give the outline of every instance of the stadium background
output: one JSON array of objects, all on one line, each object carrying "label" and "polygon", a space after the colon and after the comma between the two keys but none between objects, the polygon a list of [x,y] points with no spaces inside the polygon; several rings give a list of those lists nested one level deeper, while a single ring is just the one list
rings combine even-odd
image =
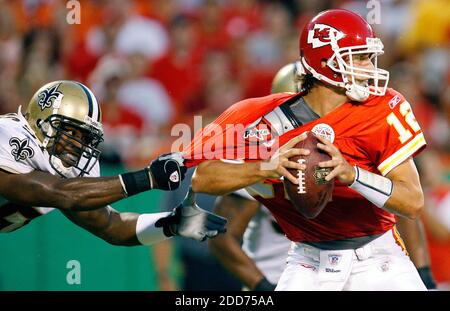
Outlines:
[{"label": "stadium background", "polygon": [[[65,0],[0,0],[0,114],[17,111],[18,107],[26,104],[38,87],[49,81],[59,79],[74,79],[85,83],[93,89],[103,107],[106,139],[103,149],[102,168],[103,175],[111,175],[145,165],[157,154],[170,149],[172,125],[179,123],[192,124],[194,115],[202,115],[204,125],[231,104],[246,97],[263,96],[269,93],[272,78],[278,69],[298,57],[298,31],[309,18],[324,9],[342,7],[351,9],[374,21],[375,30],[385,44],[385,56],[381,57],[381,67],[391,71],[390,86],[399,90],[408,98],[425,133],[429,146],[418,162],[427,199],[427,210],[424,217],[429,239],[433,271],[439,282],[450,282],[450,129],[450,52],[450,7],[447,0],[411,0],[351,1],[287,0],[283,1],[255,0],[81,0],[80,24],[70,24]],[[0,290],[159,290],[158,271],[154,268],[155,248],[139,247],[131,248],[111,246],[72,224],[56,211],[13,233],[0,235]],[[120,211],[151,212],[159,211],[166,195],[156,190],[112,205]],[[81,284],[70,285],[65,279],[70,270],[66,265],[71,259],[81,263]],[[175,251],[169,265],[170,273],[179,284],[183,276],[179,254]],[[374,12],[379,5],[380,15]]]}]

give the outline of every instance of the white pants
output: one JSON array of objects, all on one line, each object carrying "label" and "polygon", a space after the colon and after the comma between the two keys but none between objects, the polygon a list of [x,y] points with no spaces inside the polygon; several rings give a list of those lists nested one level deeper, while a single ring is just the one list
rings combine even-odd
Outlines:
[{"label": "white pants", "polygon": [[289,254],[286,267],[282,274],[277,286],[276,291],[310,291],[329,290],[336,291],[340,290],[353,291],[410,291],[427,290],[412,262],[395,240],[393,229],[389,231],[361,248],[354,250],[325,251],[305,244],[293,242]]}]

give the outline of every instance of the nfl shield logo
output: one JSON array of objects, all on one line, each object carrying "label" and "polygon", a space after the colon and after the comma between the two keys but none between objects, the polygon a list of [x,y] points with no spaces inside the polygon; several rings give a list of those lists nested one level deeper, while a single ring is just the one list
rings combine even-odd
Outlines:
[{"label": "nfl shield logo", "polygon": [[341,255],[335,254],[330,254],[329,253],[328,258],[330,265],[334,266],[338,265],[339,261],[340,261]]}]

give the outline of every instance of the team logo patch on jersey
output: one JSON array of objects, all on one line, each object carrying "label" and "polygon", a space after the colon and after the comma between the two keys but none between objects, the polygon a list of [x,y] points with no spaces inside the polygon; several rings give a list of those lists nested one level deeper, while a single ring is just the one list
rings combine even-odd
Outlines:
[{"label": "team logo patch on jersey", "polygon": [[26,158],[31,158],[34,156],[34,152],[32,148],[30,147],[29,146],[29,139],[26,138],[22,140],[16,137],[14,137],[9,140],[9,145],[13,147],[11,151],[11,153],[14,157],[16,161],[22,161],[28,159]]},{"label": "team logo patch on jersey", "polygon": [[323,123],[321,123],[314,126],[311,131],[316,135],[326,139],[333,143],[335,138],[335,134],[333,129],[330,125]]},{"label": "team logo patch on jersey", "polygon": [[270,144],[274,142],[270,142],[273,137],[272,128],[270,124],[264,117],[260,118],[250,125],[247,128],[244,132],[243,137],[248,143],[252,142],[253,143],[257,143],[266,142]]},{"label": "team logo patch on jersey", "polygon": [[344,36],[343,32],[340,31],[335,28],[328,25],[322,24],[315,24],[313,29],[310,29],[308,33],[307,43],[312,44],[312,48],[318,48],[332,43],[333,41],[336,42],[343,38]]},{"label": "team logo patch on jersey", "polygon": [[44,90],[38,94],[38,104],[41,108],[41,110],[52,107],[52,106],[54,102],[62,93],[58,91],[58,88],[60,84],[56,84],[58,85],[55,85],[50,88]]}]

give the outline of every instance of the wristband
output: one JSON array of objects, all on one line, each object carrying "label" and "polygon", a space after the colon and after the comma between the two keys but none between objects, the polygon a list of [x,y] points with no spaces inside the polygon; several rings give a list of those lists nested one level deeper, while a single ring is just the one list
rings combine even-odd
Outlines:
[{"label": "wristband", "polygon": [[153,189],[153,182],[150,176],[150,171],[148,167],[144,169],[139,171],[120,174],[119,177],[121,183],[124,191],[127,197],[149,190]]},{"label": "wristband", "polygon": [[430,267],[426,266],[419,268],[417,268],[419,275],[427,289],[436,289],[436,285],[432,274],[431,271]]},{"label": "wristband", "polygon": [[276,287],[276,285],[271,283],[264,277],[258,282],[259,283],[255,286],[254,291],[274,291]]},{"label": "wristband", "polygon": [[162,228],[156,227],[155,225],[157,221],[171,214],[168,212],[164,212],[162,213],[142,214],[138,217],[136,225],[136,236],[139,242],[143,245],[151,245],[164,240],[168,238],[163,232]]},{"label": "wristband", "polygon": [[357,166],[354,166],[355,170],[355,181],[348,187],[356,191],[363,196],[368,200],[378,207],[383,207],[387,200],[391,197],[393,189],[393,184],[391,180],[387,178],[377,174],[372,173],[361,168]]}]

